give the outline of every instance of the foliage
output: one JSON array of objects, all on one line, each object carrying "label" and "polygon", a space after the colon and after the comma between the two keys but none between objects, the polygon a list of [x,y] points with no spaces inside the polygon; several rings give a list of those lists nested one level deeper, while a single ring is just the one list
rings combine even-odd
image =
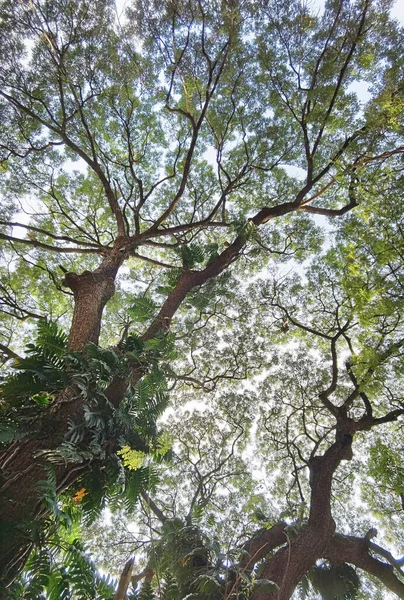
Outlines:
[{"label": "foliage", "polygon": [[355,570],[350,565],[344,564],[339,564],[335,565],[321,565],[314,567],[309,576],[311,582],[313,586],[321,595],[324,600],[354,600],[360,583],[359,578]]},{"label": "foliage", "polygon": [[[67,337],[52,323],[40,321],[35,344],[30,344],[27,348],[30,357],[15,360],[13,368],[19,372],[5,378],[1,387],[4,435],[7,440],[17,437],[41,435],[41,431],[33,433],[33,423],[39,419],[52,419],[49,414],[57,392],[69,386],[77,390],[84,401],[83,407],[84,421],[71,421],[63,443],[48,455],[49,460],[80,462],[86,459],[100,458],[106,454],[102,447],[108,439],[123,443],[124,439],[145,448],[157,438],[155,420],[164,409],[167,403],[166,387],[164,375],[158,366],[158,359],[166,353],[167,344],[165,336],[154,338],[136,348],[136,338],[127,340],[119,352],[102,349],[93,344],[87,345],[84,352],[69,352],[66,347]],[[154,367],[128,394],[122,407],[117,409],[112,406],[104,392],[115,376],[127,377],[132,360],[142,361],[145,355]]]},{"label": "foliage", "polygon": [[[132,511],[142,490],[152,488],[156,482],[152,464],[145,465],[145,458],[152,452],[157,458],[167,452],[167,442],[158,433],[155,422],[167,402],[164,391],[164,378],[157,367],[128,394],[122,407],[115,409],[108,401],[104,391],[117,372],[123,377],[129,360],[125,354],[88,345],[83,353],[67,352],[66,337],[54,324],[40,321],[35,343],[28,346],[29,357],[17,360],[13,366],[18,372],[5,379],[2,386],[2,420],[5,443],[10,443],[10,439],[27,437],[33,439],[44,434],[36,428],[53,424],[49,411],[55,399],[54,394],[68,385],[75,387],[84,399],[83,407],[84,419],[77,422],[71,421],[63,441],[51,451],[40,451],[51,465],[93,462],[93,469],[79,478],[67,498],[80,505],[80,513],[85,522],[89,524],[100,515],[105,505],[125,507],[127,511]],[[84,598],[107,598],[112,589],[101,580],[79,541],[65,542],[65,554],[54,559],[43,544],[51,544],[57,554],[59,541],[49,538],[49,533],[38,539],[36,533],[41,524],[34,521],[24,524],[25,532],[38,547],[26,569],[23,580],[12,588],[11,593],[26,598],[41,597],[42,589],[48,589],[46,597],[70,597],[70,592]],[[58,501],[54,471],[49,466],[47,480],[38,483],[43,504],[50,509],[53,519],[45,530],[52,533],[55,524],[70,524],[70,508],[66,514]],[[147,345],[149,355],[161,352],[161,339],[157,343]],[[127,442],[137,446],[137,450],[125,446],[119,451],[119,445]],[[134,470],[132,454],[141,457]],[[134,348],[128,341],[125,348]],[[7,533],[13,537],[13,528]],[[133,361],[133,350],[129,359]]]},{"label": "foliage", "polygon": [[26,566],[24,580],[14,585],[7,596],[11,599],[38,600],[46,599],[51,600],[68,600],[75,598],[102,600],[110,600],[114,590],[114,582],[108,577],[104,578],[99,575],[80,540],[71,538],[67,541],[58,539],[49,540],[49,546],[37,550],[32,553]]},{"label": "foliage", "polygon": [[20,597],[109,597],[116,583],[100,577],[89,556],[118,576],[129,555],[137,555],[130,598],[254,600],[261,597],[386,598],[386,589],[404,597],[402,560],[404,499],[402,450],[404,313],[403,128],[404,30],[389,16],[390,0],[327,0],[322,11],[296,0],[167,1],[130,0],[122,10],[111,0],[0,0],[0,365],[0,528],[0,575]]}]

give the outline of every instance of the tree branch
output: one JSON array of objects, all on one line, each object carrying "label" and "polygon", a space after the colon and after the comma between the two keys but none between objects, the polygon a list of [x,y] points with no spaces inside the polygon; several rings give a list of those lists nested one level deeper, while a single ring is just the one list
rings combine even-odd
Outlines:
[{"label": "tree branch", "polygon": [[265,557],[269,552],[275,548],[285,544],[287,540],[285,533],[287,522],[280,521],[269,529],[265,528],[258,530],[251,539],[244,543],[243,548],[244,553],[239,563],[239,568],[245,571],[251,571],[256,563]]},{"label": "tree branch", "polygon": [[371,547],[366,539],[352,536],[347,536],[335,535],[328,544],[323,554],[323,558],[335,562],[346,562],[354,565],[379,579],[388,589],[397,594],[399,598],[404,599],[404,584],[397,576],[394,572],[393,565],[379,560],[372,556],[369,551]]},{"label": "tree branch", "polygon": [[0,344],[0,352],[4,354],[6,358],[5,358],[4,362],[7,362],[8,360],[15,359],[19,360],[22,358],[21,357],[5,345],[1,343]]},{"label": "tree branch", "polygon": [[96,254],[100,254],[104,252],[104,250],[100,248],[77,248],[69,247],[53,246],[39,241],[35,239],[31,239],[17,238],[0,232],[0,239],[16,243],[28,245],[35,247],[39,247],[53,252],[64,253]]},{"label": "tree branch", "polygon": [[125,600],[128,587],[131,582],[134,563],[134,558],[130,558],[125,565],[120,577],[117,590],[113,596],[113,600]]},{"label": "tree branch", "polygon": [[151,498],[146,491],[141,491],[140,494],[147,504],[147,505],[152,511],[155,515],[160,521],[163,525],[168,519],[167,518],[161,510],[154,502]]}]

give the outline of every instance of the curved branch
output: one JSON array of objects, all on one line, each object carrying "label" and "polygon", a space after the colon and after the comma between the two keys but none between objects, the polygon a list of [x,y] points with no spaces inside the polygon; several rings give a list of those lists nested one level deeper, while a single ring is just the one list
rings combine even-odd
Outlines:
[{"label": "curved branch", "polygon": [[113,596],[113,600],[125,600],[128,587],[131,582],[134,563],[134,558],[130,558],[126,563],[120,577],[117,590]]},{"label": "curved branch", "polygon": [[79,248],[65,247],[55,246],[41,242],[35,239],[31,239],[17,238],[0,232],[0,239],[7,241],[29,245],[35,247],[39,247],[53,252],[64,253],[70,253],[93,254],[100,254],[104,252],[104,249],[100,248]]},{"label": "curved branch", "polygon": [[251,539],[244,543],[243,548],[244,553],[242,558],[240,559],[239,568],[245,571],[251,571],[256,563],[266,556],[270,551],[280,546],[285,544],[287,540],[285,532],[287,526],[286,522],[281,521],[273,526],[269,529],[264,528],[257,531]]},{"label": "curved branch", "polygon": [[[354,565],[380,580],[386,587],[396,594],[399,598],[404,599],[404,582],[395,574],[393,565],[379,560],[371,555],[369,551],[372,547],[366,539],[352,536],[348,536],[334,535],[328,544],[322,557],[333,562],[346,562]],[[386,550],[384,556],[386,557]]]},{"label": "curved branch", "polygon": [[160,521],[160,522],[164,524],[168,519],[167,518],[161,510],[154,502],[151,498],[147,493],[146,491],[141,491],[140,494],[145,501],[147,505],[152,511],[155,515]]},{"label": "curved branch", "polygon": [[300,211],[307,212],[313,214],[321,215],[330,217],[341,216],[345,214],[357,206],[356,198],[351,198],[348,204],[343,207],[339,209],[329,209],[310,206],[301,206],[297,209]]},{"label": "curved branch", "polygon": [[395,559],[389,551],[374,543],[370,541],[369,545],[373,552],[383,557],[392,565],[398,570],[400,571],[401,575],[404,575],[401,571],[401,569],[404,563],[404,556],[400,559]]},{"label": "curved branch", "polygon": [[177,266],[173,265],[142,255],[139,254],[135,252],[131,252],[131,256],[154,265],[170,269],[174,269],[178,268]]},{"label": "curved branch", "polygon": [[5,360],[4,358],[3,364],[9,360],[14,359],[21,360],[21,357],[5,345],[1,343],[0,344],[0,353],[4,354],[5,356]]},{"label": "curved branch", "polygon": [[[4,225],[8,227],[18,227],[41,234],[42,234],[55,240],[65,241],[71,243],[76,244],[80,246],[84,246],[98,250],[103,247],[99,244],[77,240],[66,235],[57,235],[41,228],[32,225],[16,222],[0,221],[0,225]],[[36,241],[35,239],[30,241]]]}]

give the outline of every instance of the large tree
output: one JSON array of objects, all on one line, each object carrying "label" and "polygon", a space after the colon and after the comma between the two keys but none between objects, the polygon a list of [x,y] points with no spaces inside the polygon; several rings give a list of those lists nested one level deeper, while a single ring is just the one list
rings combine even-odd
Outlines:
[{"label": "large tree", "polygon": [[[211,389],[222,379],[237,379],[268,365],[262,346],[266,331],[260,332],[260,343],[248,336],[251,316],[245,311],[241,333],[226,338],[224,322],[235,320],[246,275],[274,278],[280,261],[303,260],[322,246],[319,215],[335,221],[348,265],[347,273],[332,252],[312,285],[313,307],[295,285],[288,294],[317,314],[316,300],[327,317],[311,325],[295,314],[277,286],[266,293],[282,330],[294,325],[329,345],[331,370],[324,374],[318,397],[331,420],[313,438],[314,450],[306,460],[311,472],[311,511],[307,528],[275,556],[265,576],[282,585],[285,598],[319,557],[338,562],[336,543],[327,550],[333,528],[330,508],[331,480],[341,461],[350,457],[352,439],[357,433],[397,419],[402,410],[396,387],[387,384],[389,401],[374,409],[365,386],[383,363],[400,355],[401,212],[403,135],[403,35],[388,15],[389,3],[331,1],[319,15],[299,2],[135,3],[120,20],[112,2],[34,1],[2,1],[0,8],[1,61],[0,78],[2,210],[1,350],[6,373],[12,359],[21,373],[7,378],[2,388],[3,436],[0,513],[3,524],[0,555],[5,583],[20,571],[47,518],[44,484],[58,493],[83,481],[117,476],[123,446],[159,457],[159,440],[154,421],[165,404],[167,389],[180,382]],[[338,365],[342,342],[350,356],[341,390]],[[33,338],[32,322],[39,321],[39,336],[23,359],[21,338]],[[201,348],[206,321],[215,327],[216,342]],[[354,90],[368,86],[368,102],[360,102]],[[68,340],[56,329],[55,320],[69,329]],[[283,440],[291,457],[294,452],[288,431]],[[336,303],[332,308],[321,298],[323,289]],[[356,318],[363,329],[350,336]],[[352,548],[343,560],[356,564]],[[316,409],[306,417],[317,427]],[[295,564],[287,584],[285,571]],[[373,301],[375,321],[368,314]],[[280,424],[290,420],[280,413]],[[392,588],[396,579],[384,580]]]},{"label": "large tree", "polygon": [[[146,579],[144,590],[150,589],[147,580],[153,572],[157,599],[174,589],[172,597],[274,599],[289,598],[300,581],[296,598],[311,598],[320,593],[323,598],[386,598],[386,588],[402,598],[404,594],[402,547],[403,494],[402,427],[397,422],[404,409],[400,386],[403,338],[399,318],[402,283],[394,276],[396,253],[391,245],[384,246],[394,268],[381,269],[379,240],[373,238],[371,224],[363,231],[354,219],[346,225],[366,235],[366,261],[372,259],[374,267],[365,271],[361,262],[346,267],[341,260],[347,249],[345,244],[328,252],[322,265],[313,265],[304,284],[295,278],[278,286],[262,282],[249,296],[260,303],[259,324],[249,326],[249,335],[259,336],[263,328],[271,342],[265,378],[254,382],[254,391],[221,391],[202,412],[174,417],[171,428],[176,456],[158,490],[144,495],[143,511],[134,518],[140,533],[115,535],[114,553],[120,544],[124,554],[137,553],[148,543],[146,567],[133,577],[134,585],[142,577]],[[276,333],[275,323],[280,321],[289,325],[288,333]],[[389,544],[401,555],[397,559],[388,548]],[[360,301],[366,295],[366,306]]]}]

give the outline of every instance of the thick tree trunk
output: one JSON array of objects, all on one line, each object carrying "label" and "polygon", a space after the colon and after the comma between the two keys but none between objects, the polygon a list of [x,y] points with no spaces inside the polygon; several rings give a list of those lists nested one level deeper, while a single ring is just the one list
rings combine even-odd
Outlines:
[{"label": "thick tree trunk", "polygon": [[292,540],[286,532],[287,538],[287,545],[283,547],[277,552],[273,558],[269,560],[261,575],[261,578],[270,580],[277,584],[279,590],[273,592],[263,591],[257,591],[252,594],[251,600],[289,600],[295,588],[304,575],[313,567],[323,548],[322,537],[315,529],[308,527],[298,534],[296,538]]},{"label": "thick tree trunk", "polygon": [[69,348],[80,351],[88,342],[98,343],[100,331],[102,315],[105,305],[115,292],[115,279],[124,257],[122,249],[118,247],[111,252],[94,272],[85,271],[81,274],[69,273],[65,275],[64,284],[72,290],[74,295],[74,309],[69,338]]},{"label": "thick tree trunk", "polygon": [[276,552],[274,556],[268,560],[261,575],[262,579],[267,579],[277,584],[280,590],[272,592],[258,590],[252,594],[251,600],[289,600],[294,590],[301,579],[314,565],[317,559],[322,558],[331,538],[334,534],[335,526],[331,512],[331,491],[333,475],[342,460],[350,460],[352,456],[351,445],[353,436],[341,434],[338,431],[336,441],[323,455],[312,458],[310,462],[310,484],[311,488],[310,511],[308,525],[296,532],[292,527],[289,533],[286,528],[284,534],[287,540],[286,544]]},{"label": "thick tree trunk", "polygon": [[[0,580],[3,586],[9,584],[23,567],[32,546],[32,534],[29,530],[36,519],[40,519],[46,512],[41,499],[40,482],[47,479],[47,460],[38,454],[42,451],[55,449],[63,440],[67,429],[69,417],[80,416],[83,402],[80,392],[75,386],[70,386],[60,393],[54,404],[50,409],[46,426],[40,424],[35,439],[17,441],[7,448],[0,456]],[[72,289],[75,299],[73,318],[69,338],[69,347],[73,350],[82,350],[88,342],[98,343],[103,309],[115,290],[114,281],[124,255],[117,247],[108,255],[94,272],[86,271],[82,274],[66,273],[64,284]],[[55,470],[57,492],[61,491],[73,483],[90,465],[58,465]]]}]

